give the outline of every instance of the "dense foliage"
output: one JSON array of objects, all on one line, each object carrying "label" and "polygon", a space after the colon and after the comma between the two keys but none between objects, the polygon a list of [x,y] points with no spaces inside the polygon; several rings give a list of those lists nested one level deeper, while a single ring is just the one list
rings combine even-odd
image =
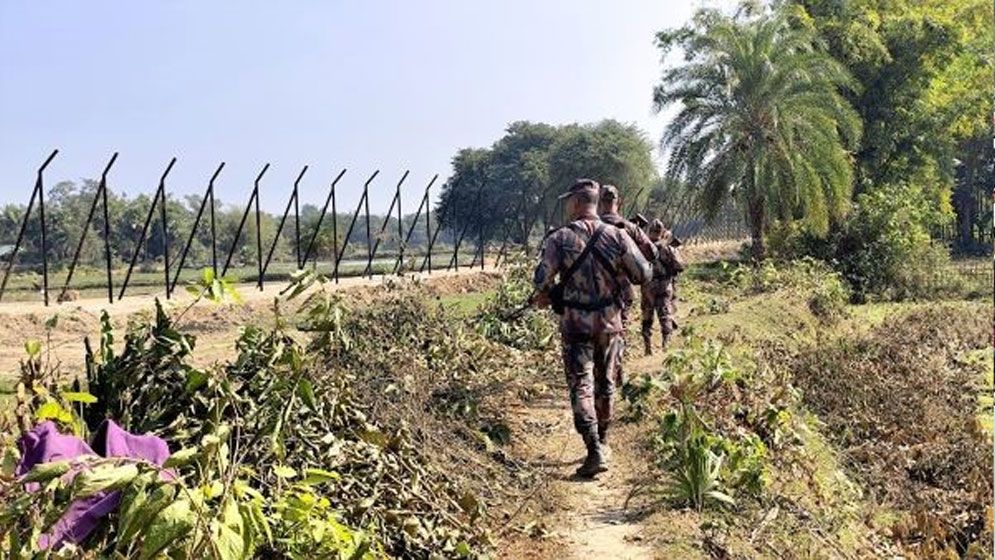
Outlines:
[{"label": "dense foliage", "polygon": [[[114,344],[114,332],[105,316],[100,344],[88,352],[86,404],[80,417],[72,401],[64,405],[44,395],[76,396],[59,388],[54,373],[41,380],[40,350],[28,360],[21,387],[39,394],[19,407],[24,428],[45,417],[83,434],[106,416],[116,419],[126,430],[153,433],[165,438],[174,454],[167,465],[178,477],[160,477],[156,468],[123,460],[88,460],[84,472],[101,473],[102,489],[120,489],[126,497],[121,509],[82,545],[87,551],[145,558],[164,551],[174,557],[245,558],[254,556],[300,558],[473,557],[488,549],[487,505],[529,480],[528,468],[507,457],[499,446],[510,437],[499,402],[529,380],[525,361],[534,359],[482,338],[451,312],[432,305],[418,286],[386,288],[377,303],[350,310],[339,295],[318,286],[289,317],[278,312],[274,329],[246,326],[236,342],[237,357],[206,369],[190,365],[189,356],[196,343],[159,305],[151,323],[137,323],[126,333],[123,349]],[[15,557],[33,557],[38,538],[71,500],[81,497],[83,474],[66,480],[40,466],[26,476],[46,479],[45,492],[24,492],[24,481],[4,472],[0,488],[5,497],[0,519],[0,541]],[[296,297],[324,280],[302,273],[289,296]]]},{"label": "dense foliage", "polygon": [[853,177],[850,151],[858,144],[862,122],[840,92],[855,85],[847,69],[818,48],[813,30],[792,25],[787,13],[779,10],[757,16],[738,14],[732,18],[714,10],[703,10],[684,28],[658,34],[658,43],[665,54],[674,46],[683,49],[684,63],[667,69],[653,95],[657,111],[678,103],[681,109],[670,122],[660,144],[669,151],[667,177],[684,183],[697,197],[700,207],[713,217],[731,196],[746,212],[752,233],[753,258],[764,258],[764,236],[771,220],[799,219],[817,232],[827,232],[830,221],[844,214],[848,208]]}]

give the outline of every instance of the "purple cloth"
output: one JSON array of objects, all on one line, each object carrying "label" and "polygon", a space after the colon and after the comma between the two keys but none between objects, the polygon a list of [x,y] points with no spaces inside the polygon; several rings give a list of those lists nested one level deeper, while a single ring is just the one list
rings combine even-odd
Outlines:
[{"label": "purple cloth", "polygon": [[[105,457],[127,457],[141,459],[161,466],[170,454],[166,442],[160,438],[150,435],[134,435],[124,430],[113,421],[105,420],[97,429],[92,442],[92,448],[76,436],[60,434],[52,421],[46,421],[21,437],[19,444],[22,459],[15,472],[19,476],[25,474],[37,464],[72,459],[87,455],[99,455]],[[74,501],[63,515],[46,534],[40,537],[39,544],[42,549],[54,548],[66,541],[78,543],[87,537],[109,513],[116,509],[120,501],[120,491],[101,492],[87,498]],[[70,479],[78,473],[78,469],[73,469],[64,476]],[[39,487],[35,484],[27,487],[27,491],[34,491]]]}]

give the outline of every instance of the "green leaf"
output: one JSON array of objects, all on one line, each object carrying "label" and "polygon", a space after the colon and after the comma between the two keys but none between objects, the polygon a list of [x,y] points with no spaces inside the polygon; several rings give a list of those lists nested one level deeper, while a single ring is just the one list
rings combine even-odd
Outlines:
[{"label": "green leaf", "polygon": [[64,408],[61,404],[53,400],[49,400],[43,404],[36,410],[35,415],[36,419],[41,420],[55,420],[64,424],[71,424],[73,421],[72,413]]},{"label": "green leaf", "polygon": [[184,386],[184,390],[190,392],[195,391],[201,387],[207,382],[208,376],[207,372],[200,369],[192,368],[188,370],[186,382]]},{"label": "green leaf", "polygon": [[59,395],[65,400],[71,402],[77,402],[87,404],[92,404],[98,401],[97,397],[87,392],[64,392]]},{"label": "green leaf", "polygon": [[305,476],[301,483],[308,485],[315,485],[340,480],[341,476],[336,472],[313,468],[309,468],[304,471]]},{"label": "green leaf", "polygon": [[298,394],[304,403],[309,407],[313,409],[316,407],[316,399],[312,383],[306,379],[302,379],[298,386]]},{"label": "green leaf", "polygon": [[163,468],[173,468],[185,465],[189,463],[198,456],[200,449],[193,447],[189,447],[178,450],[170,455],[163,464]]},{"label": "green leaf", "polygon": [[124,490],[118,516],[119,521],[118,526],[116,550],[124,550],[130,548],[133,540],[141,531],[145,529],[152,518],[172,501],[175,495],[175,484],[161,484],[149,489],[149,485],[154,483],[158,477],[158,473],[150,471],[139,476],[134,483],[130,485]]},{"label": "green leaf", "polygon": [[134,463],[120,465],[102,464],[84,470],[77,474],[73,482],[74,497],[81,498],[90,496],[103,491],[120,489],[132,482],[139,473],[138,468]]},{"label": "green leaf", "polygon": [[275,476],[286,479],[293,478],[298,475],[297,471],[292,468],[288,466],[282,465],[277,465],[273,467],[273,472]]},{"label": "green leaf", "polygon": [[189,500],[184,497],[174,501],[157,513],[146,530],[139,558],[143,560],[149,560],[156,557],[171,546],[180,544],[191,531],[195,525],[196,517],[192,510]]},{"label": "green leaf", "polygon": [[727,494],[717,490],[711,490],[705,493],[705,496],[728,505],[735,505],[735,501],[732,497]]},{"label": "green leaf", "polygon": [[23,483],[36,482],[45,482],[60,476],[68,472],[71,464],[69,460],[57,461],[39,464],[35,466],[19,481]]},{"label": "green leaf", "polygon": [[41,342],[37,340],[32,339],[25,342],[24,345],[25,350],[29,357],[33,359],[38,357],[41,352],[42,346]]},{"label": "green leaf", "polygon": [[59,319],[59,314],[55,314],[47,319],[44,324],[45,328],[49,330],[55,329],[57,327]]},{"label": "green leaf", "polygon": [[470,546],[466,541],[460,541],[456,546],[454,551],[459,557],[464,558],[470,557],[472,553]]}]

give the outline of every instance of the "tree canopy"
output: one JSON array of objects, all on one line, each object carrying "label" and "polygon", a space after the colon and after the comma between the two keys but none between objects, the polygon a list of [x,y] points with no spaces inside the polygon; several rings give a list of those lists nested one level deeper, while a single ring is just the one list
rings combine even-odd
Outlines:
[{"label": "tree canopy", "polygon": [[577,178],[588,177],[603,183],[616,184],[623,197],[632,201],[639,192],[644,201],[657,175],[652,156],[652,144],[638,127],[612,120],[605,120],[594,124],[572,124],[560,126],[522,121],[510,123],[504,136],[488,148],[465,148],[457,152],[452,161],[453,173],[443,188],[437,213],[448,228],[458,233],[473,224],[467,235],[473,240],[482,233],[486,238],[509,237],[518,242],[527,242],[537,223],[545,225],[559,220],[556,196]]},{"label": "tree canopy", "polygon": [[850,150],[856,148],[861,132],[860,118],[840,93],[855,84],[844,66],[817,48],[817,38],[811,28],[794,25],[788,10],[741,11],[731,16],[716,10],[700,10],[688,26],[658,34],[658,44],[665,53],[675,46],[683,48],[684,62],[666,70],[653,95],[657,111],[676,103],[681,108],[667,127],[660,144],[669,151],[667,179],[685,184],[707,215],[714,215],[731,197],[747,211],[752,233],[754,258],[764,257],[763,235],[771,219],[801,219],[815,231],[826,231],[831,219],[844,214],[849,204],[853,174]]}]

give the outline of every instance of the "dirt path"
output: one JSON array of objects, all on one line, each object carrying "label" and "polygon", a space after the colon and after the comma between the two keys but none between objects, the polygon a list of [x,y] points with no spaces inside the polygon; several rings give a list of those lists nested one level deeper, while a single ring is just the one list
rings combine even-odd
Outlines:
[{"label": "dirt path", "polygon": [[[624,506],[635,478],[645,472],[645,460],[639,457],[636,435],[629,427],[617,422],[612,428],[611,439],[610,470],[591,481],[578,480],[572,475],[586,454],[583,443],[574,430],[565,385],[561,385],[550,398],[527,404],[514,412],[522,437],[515,450],[534,466],[547,470],[548,483],[536,500],[548,515],[539,521],[549,531],[552,542],[530,548],[520,546],[499,557],[516,557],[536,559],[573,559],[606,558],[622,560],[652,559],[657,557],[641,523]],[[632,360],[628,368],[650,367],[651,360]]]}]

